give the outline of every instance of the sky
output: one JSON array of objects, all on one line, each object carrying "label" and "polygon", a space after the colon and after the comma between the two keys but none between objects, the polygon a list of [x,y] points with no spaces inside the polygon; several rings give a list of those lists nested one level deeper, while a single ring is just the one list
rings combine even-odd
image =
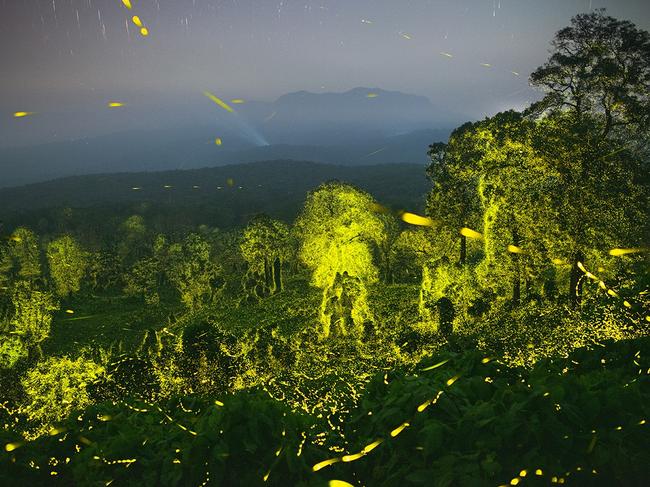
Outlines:
[{"label": "sky", "polygon": [[[426,96],[443,111],[452,111],[472,120],[510,108],[522,108],[537,95],[528,85],[528,75],[547,58],[550,39],[578,13],[605,6],[609,15],[630,20],[650,31],[650,0],[239,0],[131,0],[131,11],[119,0],[0,0],[0,146],[31,144],[121,130],[140,129],[191,122],[197,106],[206,102],[201,93],[206,89],[225,98],[270,101],[291,91],[342,92],[362,85]],[[138,113],[127,120],[104,119],[108,101],[125,102]],[[43,117],[38,129],[30,133],[17,125],[12,113],[19,111],[32,112]],[[149,35],[143,36],[130,18],[137,14]]]}]

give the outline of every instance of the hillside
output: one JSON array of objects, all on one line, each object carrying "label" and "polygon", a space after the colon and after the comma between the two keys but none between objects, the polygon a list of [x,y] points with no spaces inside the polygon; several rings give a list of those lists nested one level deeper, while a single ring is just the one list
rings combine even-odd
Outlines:
[{"label": "hillside", "polygon": [[282,219],[293,219],[304,201],[307,192],[325,181],[336,179],[348,182],[368,191],[385,205],[397,208],[421,209],[429,185],[422,166],[405,164],[352,167],[297,161],[276,160],[202,169],[155,172],[110,174],[77,176],[12,188],[0,189],[0,217],[10,223],[14,220],[25,222],[26,213],[46,209],[50,210],[61,207],[84,208],[103,206],[132,206],[146,204],[160,205],[171,208],[208,207],[213,209],[214,219],[224,227],[245,222],[251,214],[263,212]]}]

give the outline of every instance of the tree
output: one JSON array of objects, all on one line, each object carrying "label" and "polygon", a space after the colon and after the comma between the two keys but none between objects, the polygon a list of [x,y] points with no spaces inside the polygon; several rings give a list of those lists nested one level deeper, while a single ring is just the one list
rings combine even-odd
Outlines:
[{"label": "tree", "polygon": [[0,321],[0,368],[10,368],[21,358],[26,357],[33,349],[40,353],[39,344],[49,336],[52,319],[52,312],[59,308],[50,293],[36,289],[33,284],[27,281],[19,281],[12,287],[11,300],[12,314],[11,318]]},{"label": "tree", "polygon": [[47,245],[46,252],[51,277],[54,282],[56,292],[59,297],[69,297],[71,294],[80,291],[81,281],[85,275],[89,263],[88,254],[81,247],[74,238],[68,235],[66,235],[54,240]]},{"label": "tree", "polygon": [[41,278],[41,249],[37,235],[29,229],[22,227],[18,227],[11,235],[7,243],[0,252],[0,275],[3,285],[9,286],[18,280],[35,281]]},{"label": "tree", "polygon": [[168,251],[168,263],[166,269],[167,278],[180,294],[181,300],[186,307],[193,309],[212,299],[214,292],[213,284],[219,273],[219,266],[212,261],[210,245],[201,237],[196,234],[189,234],[183,242],[170,245]]},{"label": "tree", "polygon": [[[639,202],[647,198],[647,154],[642,152],[647,144],[647,135],[650,124],[650,35],[627,21],[621,21],[605,15],[603,8],[590,13],[577,15],[571,21],[571,25],[559,31],[552,42],[553,49],[549,60],[531,75],[530,83],[546,92],[546,96],[527,111],[537,117],[550,114],[555,117],[541,125],[545,130],[544,143],[552,143],[544,151],[557,151],[561,147],[564,158],[553,161],[560,171],[560,179],[568,201],[562,224],[571,242],[570,296],[574,305],[580,300],[581,286],[579,263],[585,259],[593,231],[589,227],[594,215],[608,219],[618,231],[605,233],[611,237],[620,234],[621,224],[630,221],[629,215],[638,212]],[[608,193],[622,202],[626,199],[622,193],[631,189],[636,198],[626,202],[631,204],[632,212],[608,203],[609,211],[601,213],[606,200],[602,197]],[[588,194],[580,188],[588,184],[591,190]],[[620,220],[621,212],[628,212],[628,217]],[[601,183],[613,177],[617,182]],[[604,139],[610,141],[610,145],[603,144]],[[597,193],[596,188],[606,191]]]},{"label": "tree", "polygon": [[547,94],[542,100],[531,107],[531,113],[539,113],[548,110],[569,110],[580,120],[583,115],[601,114],[605,119],[599,133],[604,139],[619,127],[624,127],[628,130],[647,130],[650,124],[650,34],[637,28],[633,23],[606,16],[603,8],[590,13],[580,14],[571,19],[571,25],[560,30],[551,43],[553,48],[551,55],[547,62],[536,70],[530,77],[531,84],[544,90]]},{"label": "tree", "polygon": [[[367,309],[367,304],[364,299],[366,286],[378,280],[378,270],[373,260],[373,251],[384,237],[384,224],[375,211],[376,204],[370,195],[351,186],[337,182],[324,184],[309,194],[303,210],[296,223],[301,239],[300,258],[312,271],[312,284],[324,290],[321,308],[321,322],[323,326],[323,337],[329,335],[333,312],[337,306],[352,307],[341,311],[340,316],[350,315],[353,325],[350,329],[342,329],[342,333],[359,333],[363,328],[363,321],[369,317],[363,311]],[[349,288],[353,290],[354,297],[351,301],[344,291]]]},{"label": "tree", "polygon": [[166,272],[165,270],[168,263],[168,247],[166,239],[163,235],[158,235],[155,240],[151,251],[151,255],[143,257],[136,261],[126,274],[124,278],[125,284],[124,292],[129,295],[133,296],[138,295],[143,297],[145,304],[150,305],[155,305],[159,304],[161,291],[165,282]]},{"label": "tree", "polygon": [[90,404],[90,397],[86,388],[103,373],[103,367],[90,360],[80,357],[75,360],[65,357],[50,357],[46,360],[39,362],[33,369],[29,370],[21,381],[24,390],[27,397],[27,403],[21,409],[38,428],[47,431],[49,425],[56,421],[62,420],[68,416],[71,411],[82,409]]},{"label": "tree", "polygon": [[272,219],[265,215],[258,215],[252,219],[244,230],[240,244],[241,253],[248,265],[248,271],[260,276],[260,284],[271,293],[275,293],[281,291],[283,287],[282,271],[283,263],[288,257],[290,248],[288,244],[289,236],[289,228],[285,223]]},{"label": "tree", "polygon": [[430,146],[428,154],[432,161],[426,171],[433,184],[433,188],[427,197],[426,212],[429,217],[441,224],[441,230],[459,236],[459,264],[464,265],[467,259],[467,237],[458,231],[464,227],[476,227],[480,218],[479,202],[476,191],[477,177],[473,163],[475,157],[471,136],[475,124],[467,123],[453,131],[447,144],[437,143]]}]

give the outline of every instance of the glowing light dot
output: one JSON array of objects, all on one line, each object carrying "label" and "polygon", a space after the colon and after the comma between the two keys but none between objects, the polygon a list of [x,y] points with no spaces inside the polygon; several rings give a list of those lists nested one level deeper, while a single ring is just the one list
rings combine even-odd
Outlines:
[{"label": "glowing light dot", "polygon": [[374,98],[378,97],[378,94],[374,93],[369,93],[365,96],[368,98]]},{"label": "glowing light dot", "polygon": [[22,446],[24,444],[21,442],[12,442],[14,443],[9,443],[5,445],[5,449],[7,452],[11,452]]},{"label": "glowing light dot", "polygon": [[136,15],[132,17],[132,21],[135,25],[139,27],[143,27],[143,25],[141,19],[140,20],[139,16]]},{"label": "glowing light dot", "polygon": [[106,105],[110,108],[116,108],[125,106],[125,104],[121,102],[110,102]]},{"label": "glowing light dot", "polygon": [[202,93],[216,104],[227,111],[231,113],[235,111],[227,104],[224,101],[217,97],[213,94],[207,91],[205,91]]},{"label": "glowing light dot", "polygon": [[520,480],[517,476],[510,481],[510,485],[518,485],[520,481]]},{"label": "glowing light dot", "polygon": [[318,463],[313,466],[311,470],[315,472],[320,470],[325,467],[338,462],[341,460],[338,458],[332,458],[334,459],[329,459]]},{"label": "glowing light dot", "polygon": [[469,238],[476,239],[478,240],[483,238],[483,236],[481,233],[466,227],[464,227],[460,229],[460,233],[461,235]]},{"label": "glowing light dot", "polygon": [[456,375],[447,380],[446,383],[447,386],[451,386],[453,383],[457,381],[460,376],[458,375]]},{"label": "glowing light dot", "polygon": [[359,459],[363,457],[364,455],[364,453],[356,453],[358,454],[347,455],[343,456],[342,459],[343,462],[351,462]]},{"label": "glowing light dot", "polygon": [[70,309],[66,309],[65,312],[68,314],[74,314],[74,311]]},{"label": "glowing light dot", "polygon": [[609,254],[613,256],[619,256],[648,251],[648,249],[646,248],[614,248],[609,251]]},{"label": "glowing light dot", "polygon": [[144,37],[148,36],[149,34],[149,32],[147,28],[146,27],[142,27],[140,30],[141,35]]},{"label": "glowing light dot", "polygon": [[401,216],[402,220],[407,223],[414,225],[421,226],[427,226],[431,227],[435,225],[435,222],[431,219],[427,217],[423,217],[412,213],[404,212]]},{"label": "glowing light dot", "polygon": [[381,444],[383,441],[384,440],[380,439],[373,442],[366,446],[362,449],[362,453],[366,454],[367,453],[371,451]]},{"label": "glowing light dot", "polygon": [[216,140],[214,141],[215,145],[220,146],[222,145],[222,139],[218,137],[214,139]]},{"label": "glowing light dot", "polygon": [[330,480],[328,486],[331,487],[354,487],[353,485],[345,481],[339,480]]},{"label": "glowing light dot", "polygon": [[422,372],[432,370],[441,366],[445,364],[450,360],[448,359],[445,360],[425,368],[421,370],[424,371]]},{"label": "glowing light dot", "polygon": [[130,0],[122,0],[123,5],[128,9],[131,10],[132,8],[132,6]]},{"label": "glowing light dot", "polygon": [[390,432],[390,436],[392,437],[396,437],[398,435],[406,428],[411,425],[407,422],[404,423],[396,428]]},{"label": "glowing light dot", "polygon": [[237,98],[238,99],[233,99],[232,98],[231,103],[236,104],[241,104],[245,103],[245,100]]},{"label": "glowing light dot", "polygon": [[526,477],[527,473],[527,470],[524,469],[520,471],[519,476],[522,477]]},{"label": "glowing light dot", "polygon": [[536,469],[535,474],[538,476],[542,476],[543,474],[543,473],[542,469]]},{"label": "glowing light dot", "polygon": [[16,112],[12,115],[16,118],[22,118],[33,114],[33,112],[32,112],[18,111],[20,112]]}]

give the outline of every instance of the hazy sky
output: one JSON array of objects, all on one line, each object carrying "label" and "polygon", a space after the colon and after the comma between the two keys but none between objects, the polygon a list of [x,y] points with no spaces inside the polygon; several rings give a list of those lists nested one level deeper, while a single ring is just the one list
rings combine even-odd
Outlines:
[{"label": "hazy sky", "polygon": [[[475,119],[511,107],[520,108],[535,94],[527,85],[528,74],[545,60],[550,41],[556,31],[569,23],[570,16],[604,6],[610,15],[631,20],[644,29],[650,29],[650,1],[644,0],[283,0],[130,0],[134,8],[129,12],[119,0],[0,0],[0,146],[24,141],[12,125],[12,113],[21,110],[41,113],[53,128],[47,137],[42,130],[32,143],[40,143],[59,133],[69,138],[75,130],[85,136],[86,120],[106,111],[106,101],[119,100],[141,108],[139,129],[155,121],[144,116],[152,106],[168,108],[154,117],[191,121],[193,105],[203,102],[201,92],[208,89],[225,98],[270,100],[290,91],[344,91],[357,86],[370,86],[428,96],[434,105]],[[149,31],[147,38],[140,35],[130,16],[138,15]]]}]

